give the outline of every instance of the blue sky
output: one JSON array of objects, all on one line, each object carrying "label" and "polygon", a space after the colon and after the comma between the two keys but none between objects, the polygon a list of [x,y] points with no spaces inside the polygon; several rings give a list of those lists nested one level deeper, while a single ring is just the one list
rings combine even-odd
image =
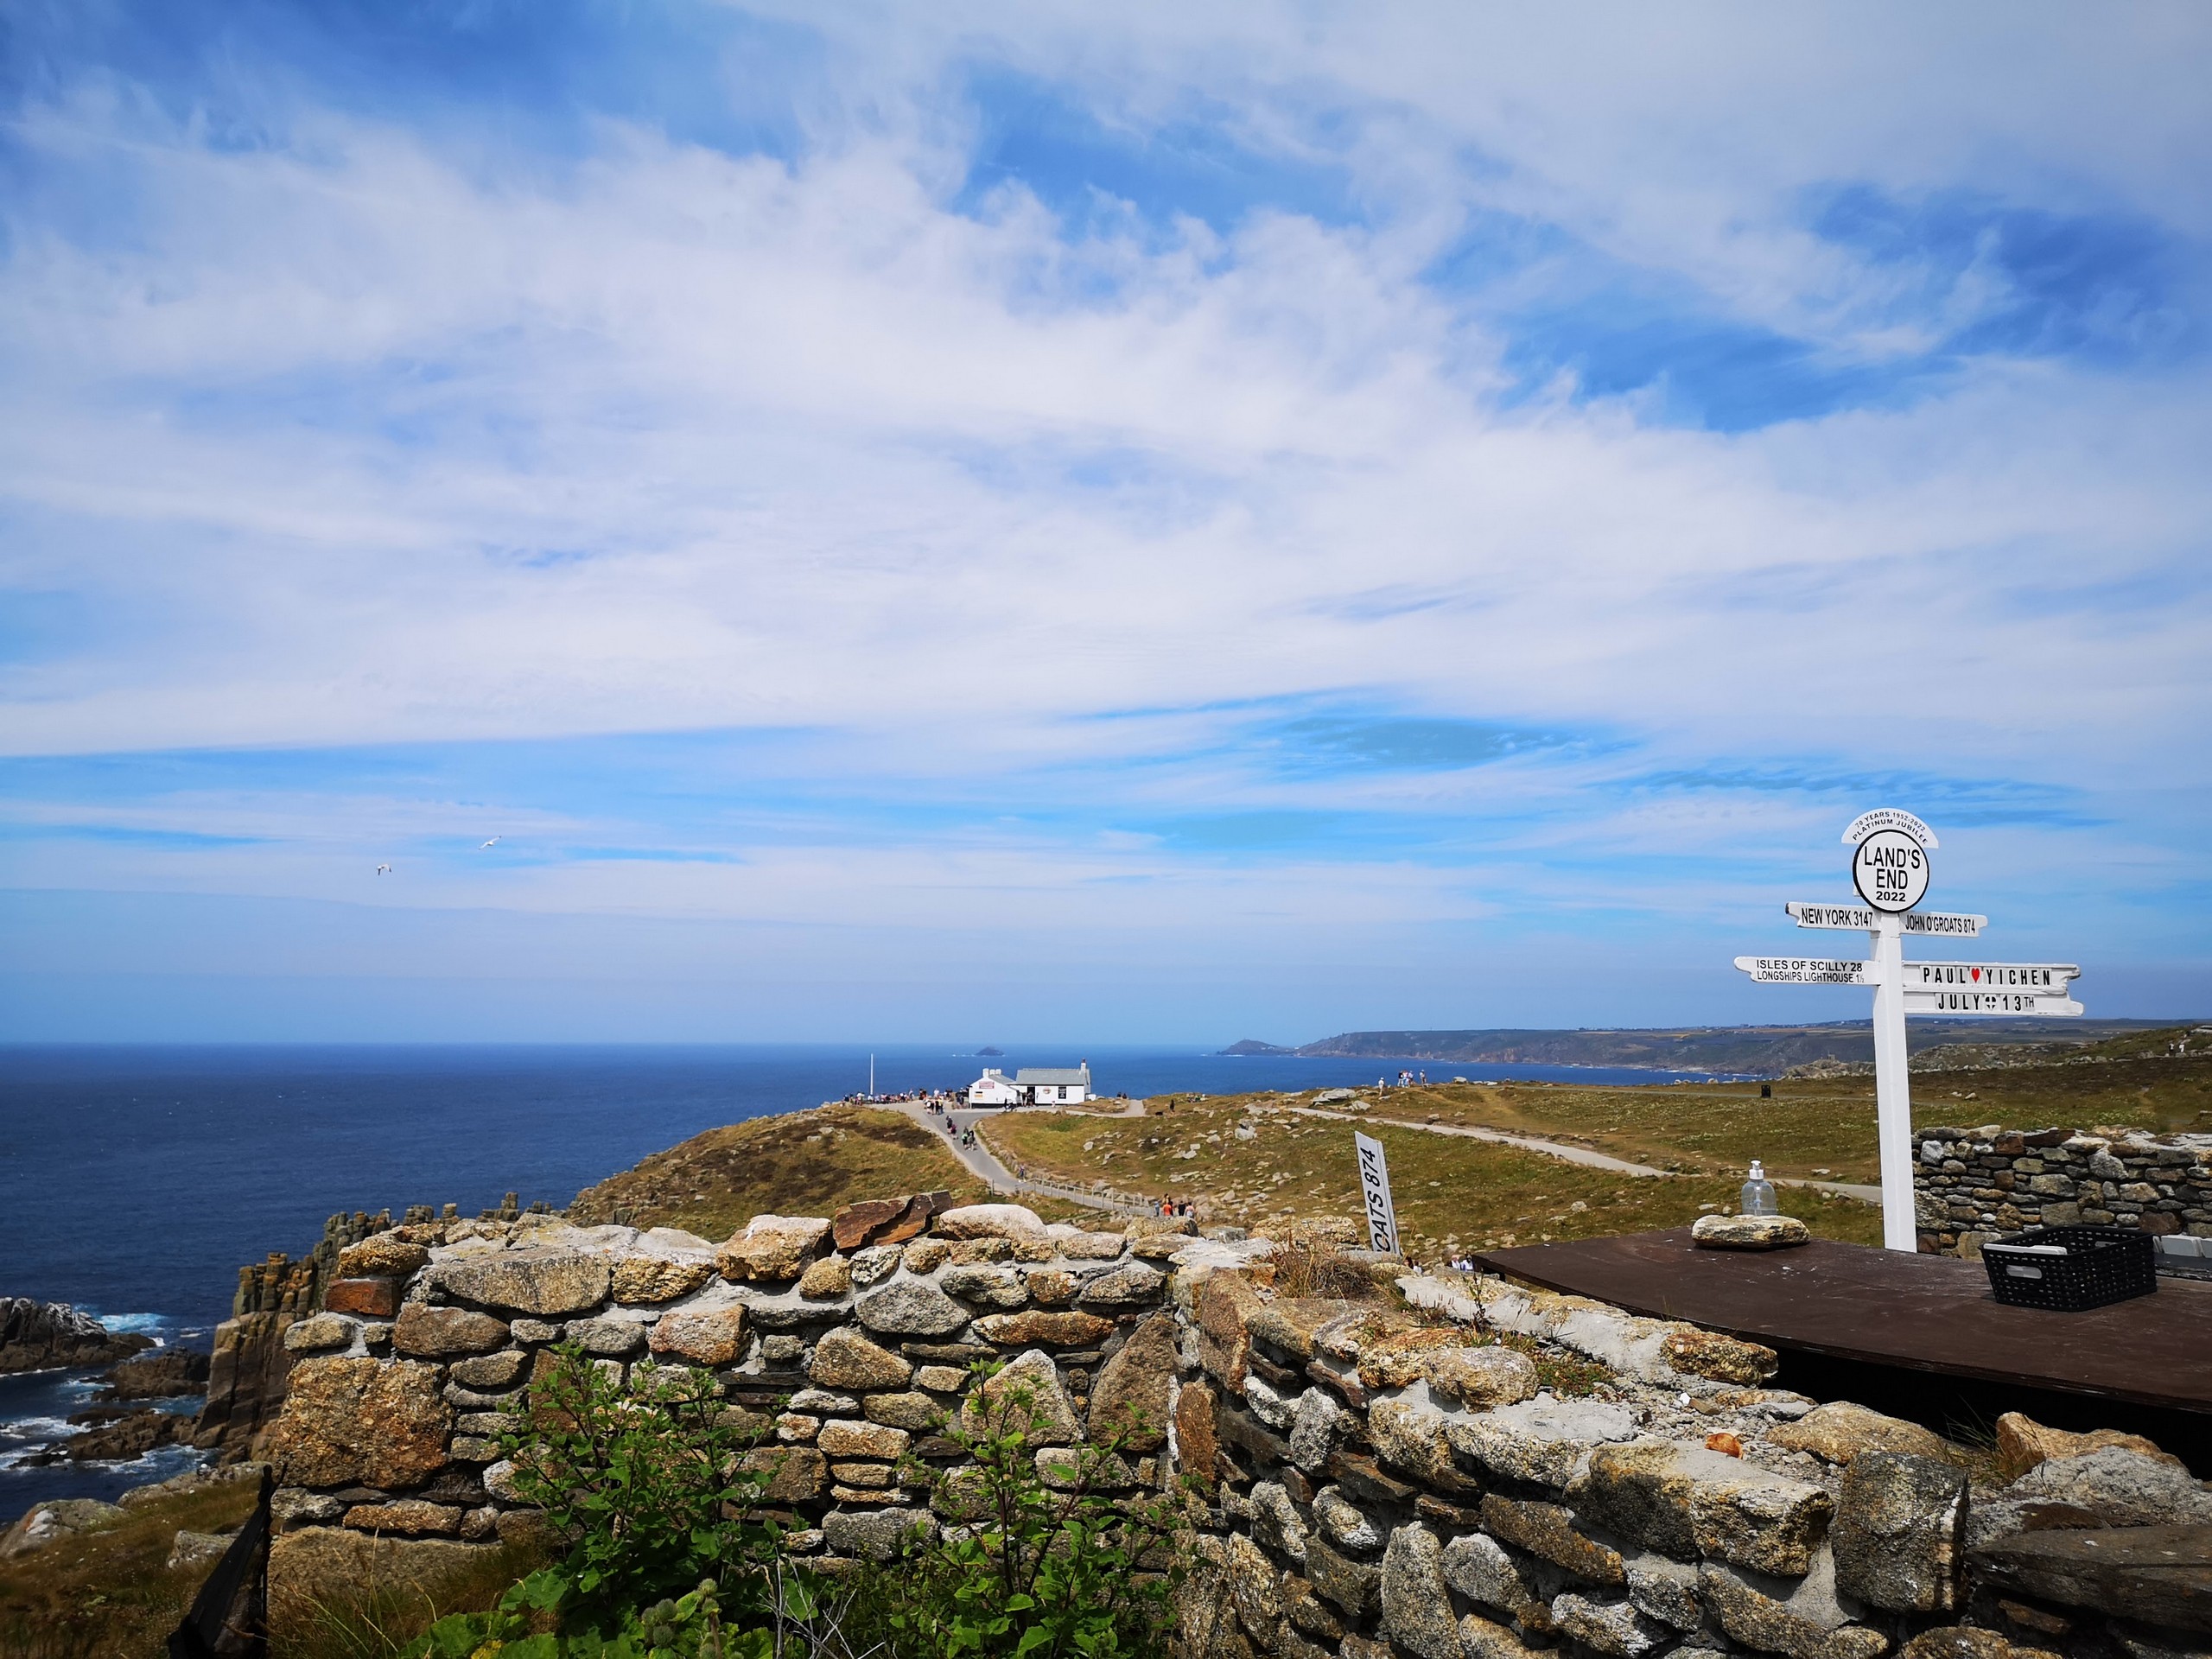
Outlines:
[{"label": "blue sky", "polygon": [[94,2],[16,8],[0,54],[0,1039],[1304,1039],[1351,1027],[1847,1018],[1853,994],[1750,987],[1731,957],[1804,948],[1781,903],[1846,896],[1841,825],[1873,804],[1915,809],[1942,834],[1933,904],[1991,913],[1993,955],[2081,962],[2092,1013],[2210,1014],[2212,475],[2210,19],[2196,6],[1544,8],[786,6]]}]

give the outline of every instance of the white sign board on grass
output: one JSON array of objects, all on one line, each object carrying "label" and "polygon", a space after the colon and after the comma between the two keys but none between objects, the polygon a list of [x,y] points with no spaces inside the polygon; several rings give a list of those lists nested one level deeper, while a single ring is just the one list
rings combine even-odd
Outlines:
[{"label": "white sign board on grass", "polygon": [[1873,1027],[1885,1248],[1910,1251],[1916,1249],[1905,1017],[2078,1016],[2085,1011],[2069,994],[2080,969],[2070,963],[1904,963],[1901,953],[1905,935],[1978,938],[1988,922],[1985,916],[1921,912],[1915,908],[1927,894],[1936,836],[1910,812],[1882,808],[1856,818],[1841,837],[1853,850],[1850,870],[1861,904],[1842,905],[1791,901],[1784,908],[1799,927],[1868,932],[1872,960],[1856,962],[1805,958],[1738,957],[1734,964],[1758,982],[1864,985],[1873,988]]},{"label": "white sign board on grass", "polygon": [[1392,1255],[1399,1254],[1398,1233],[1391,1196],[1386,1153],[1382,1144],[1355,1130],[1355,1142],[1370,1230],[1370,1249]]}]

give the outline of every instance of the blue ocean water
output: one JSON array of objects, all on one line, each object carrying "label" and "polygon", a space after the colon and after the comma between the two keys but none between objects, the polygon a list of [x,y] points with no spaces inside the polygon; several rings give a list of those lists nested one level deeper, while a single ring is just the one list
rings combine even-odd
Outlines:
[{"label": "blue ocean water", "polygon": [[[229,1306],[238,1267],[275,1251],[304,1254],[333,1212],[454,1202],[467,1215],[498,1204],[505,1192],[563,1207],[582,1188],[708,1128],[842,1097],[868,1087],[870,1052],[861,1046],[0,1046],[0,1294],[73,1303],[169,1341],[204,1347]],[[1388,1065],[1373,1059],[1227,1057],[1186,1049],[1011,1049],[988,1060],[957,1045],[878,1049],[873,1055],[879,1091],[965,1086],[984,1065],[1066,1065],[1087,1057],[1103,1093],[1224,1092],[1371,1084]],[[44,1496],[103,1496],[168,1473],[177,1452],[122,1469],[9,1467],[10,1458],[59,1433],[57,1420],[86,1402],[83,1377],[0,1378],[0,1523]],[[1483,1065],[1467,1075],[1650,1084],[1679,1075],[1643,1071]]]}]

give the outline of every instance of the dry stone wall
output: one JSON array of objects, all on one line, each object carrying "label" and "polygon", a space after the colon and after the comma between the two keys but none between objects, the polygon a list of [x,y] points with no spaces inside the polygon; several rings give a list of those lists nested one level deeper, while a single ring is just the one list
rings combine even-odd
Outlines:
[{"label": "dry stone wall", "polygon": [[[1184,1223],[1142,1219],[1116,1233],[1050,1225],[1015,1205],[915,1210],[905,1198],[827,1218],[761,1215],[732,1240],[533,1217],[407,1222],[346,1247],[322,1311],[289,1327],[292,1387],[268,1447],[281,1481],[272,1594],[312,1574],[426,1563],[538,1530],[497,1440],[549,1346],[570,1342],[615,1370],[651,1359],[707,1370],[767,1434],[754,1457],[795,1524],[794,1546],[825,1560],[888,1558],[910,1530],[944,1525],[963,1452],[945,1427],[975,1411],[976,1391],[1030,1384],[1047,1419],[1038,1460],[1048,1472],[1084,1440],[1119,1433],[1129,1486],[1181,1494],[1195,1535],[1179,1611],[1182,1650],[1208,1659],[1691,1659],[1745,1652],[1818,1659],[2009,1659],[2018,1651],[2115,1659],[2201,1650],[2212,1624],[2212,1493],[2147,1443],[2013,1431],[2001,1470],[1916,1424],[1768,1388],[1774,1353],[1724,1335],[1490,1280],[1407,1275],[1376,1300],[1299,1297],[1277,1286],[1287,1261],[1270,1241],[1193,1237]],[[2174,1527],[2194,1528],[2194,1580],[2112,1561]],[[998,1380],[975,1382],[976,1359],[1002,1363]]]},{"label": "dry stone wall", "polygon": [[1973,1128],[1936,1127],[1919,1131],[1915,1199],[1920,1249],[1924,1252],[1972,1253],[1981,1241],[2040,1225],[2103,1224],[2136,1227],[2154,1235],[2212,1238],[2212,1136],[2103,1135],[2060,1128],[2015,1131],[1991,1125]]}]

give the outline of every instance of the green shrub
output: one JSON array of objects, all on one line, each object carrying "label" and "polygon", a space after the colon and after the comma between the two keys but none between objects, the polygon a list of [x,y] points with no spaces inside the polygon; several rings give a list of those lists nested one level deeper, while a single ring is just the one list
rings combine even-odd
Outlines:
[{"label": "green shrub", "polygon": [[949,1430],[973,1464],[938,1475],[938,1506],[950,1522],[937,1536],[911,1541],[895,1568],[867,1574],[861,1599],[840,1627],[850,1654],[878,1641],[898,1659],[1095,1659],[1164,1651],[1178,1567],[1170,1543],[1184,1524],[1174,1503],[1159,1493],[1128,1491],[1136,1483],[1122,1451],[1130,1428],[1084,1446],[1052,1449],[1050,1472],[1037,1461],[1049,1427],[1034,1388],[1023,1382],[989,1390],[980,1387],[998,1368],[979,1363],[969,1417]]},{"label": "green shrub", "polygon": [[564,1559],[517,1582],[490,1612],[449,1616],[407,1650],[410,1659],[464,1659],[487,1649],[512,1659],[646,1659],[646,1656],[751,1659],[781,1651],[773,1637],[786,1598],[802,1589],[777,1567],[779,1532],[756,1513],[769,1472],[744,1466],[743,1455],[761,1436],[756,1421],[727,1406],[711,1374],[642,1362],[623,1375],[568,1345],[531,1384],[521,1424],[500,1440],[518,1492],[569,1545]]}]

